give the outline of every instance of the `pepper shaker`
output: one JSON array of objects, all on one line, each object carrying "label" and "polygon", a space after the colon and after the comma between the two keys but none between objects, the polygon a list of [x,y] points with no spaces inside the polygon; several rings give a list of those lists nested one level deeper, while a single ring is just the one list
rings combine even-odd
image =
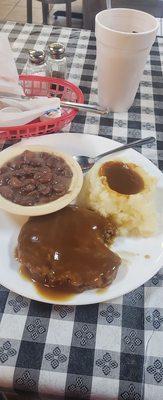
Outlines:
[{"label": "pepper shaker", "polygon": [[65,53],[65,48],[63,44],[59,43],[53,43],[48,46],[48,60],[47,64],[48,74],[49,76],[64,79],[66,79],[67,71],[67,63]]}]

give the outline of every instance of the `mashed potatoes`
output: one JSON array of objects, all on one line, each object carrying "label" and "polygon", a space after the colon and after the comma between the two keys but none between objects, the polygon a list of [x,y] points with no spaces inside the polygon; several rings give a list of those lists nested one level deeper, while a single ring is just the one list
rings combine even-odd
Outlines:
[{"label": "mashed potatoes", "polygon": [[[115,160],[109,158],[109,162],[111,161],[115,163],[123,163],[124,168],[130,169],[132,175],[132,181],[134,176],[138,175],[138,179],[143,182],[143,187],[138,193],[132,194],[124,194],[125,190],[116,191],[114,185],[111,184],[109,178],[102,174],[104,164],[104,160],[96,163],[90,171],[85,175],[83,186],[77,200],[77,204],[94,210],[106,217],[112,215],[118,227],[118,232],[120,236],[133,235],[147,237],[155,233],[156,227],[156,213],[154,201],[154,195],[156,184],[156,179],[148,174],[146,171],[139,166],[123,159],[118,158]],[[122,180],[120,179],[122,188]]]}]

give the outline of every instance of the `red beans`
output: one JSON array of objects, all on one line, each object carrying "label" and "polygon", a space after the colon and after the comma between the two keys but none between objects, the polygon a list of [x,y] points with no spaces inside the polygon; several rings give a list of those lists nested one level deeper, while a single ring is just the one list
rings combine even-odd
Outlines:
[{"label": "red beans", "polygon": [[9,200],[12,200],[13,196],[13,192],[11,188],[8,186],[1,186],[0,191],[1,195]]},{"label": "red beans", "polygon": [[34,179],[39,180],[39,182],[44,183],[51,182],[52,180],[52,173],[51,169],[47,166],[40,168],[38,173],[37,171],[34,176]]},{"label": "red beans", "polygon": [[21,180],[16,177],[13,176],[10,180],[9,183],[12,188],[21,188],[23,186],[23,182],[21,182]]},{"label": "red beans", "polygon": [[0,170],[0,194],[7,199],[17,204],[28,206],[46,203],[55,200],[68,192],[71,183],[72,175],[71,169],[63,159],[45,152],[32,152],[27,150],[20,155],[11,160],[5,164],[3,166]]}]

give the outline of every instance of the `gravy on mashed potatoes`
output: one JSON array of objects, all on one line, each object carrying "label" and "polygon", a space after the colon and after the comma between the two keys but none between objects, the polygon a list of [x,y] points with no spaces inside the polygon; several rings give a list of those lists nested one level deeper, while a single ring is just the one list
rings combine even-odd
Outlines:
[{"label": "gravy on mashed potatoes", "polygon": [[133,163],[118,158],[107,161],[101,161],[95,164],[85,176],[83,186],[76,203],[81,206],[89,208],[98,212],[102,215],[106,217],[112,216],[118,228],[118,234],[123,236],[130,235],[147,237],[155,233],[156,227],[156,213],[154,201],[154,194],[156,186],[156,178],[151,176],[141,167]]},{"label": "gravy on mashed potatoes", "polygon": [[121,161],[111,161],[104,163],[101,167],[99,171],[99,175],[105,178],[107,182],[107,185],[113,190],[121,194],[129,195],[134,194],[136,194],[140,192],[144,189],[144,182],[141,176],[135,171],[134,164],[129,163],[125,163]]}]

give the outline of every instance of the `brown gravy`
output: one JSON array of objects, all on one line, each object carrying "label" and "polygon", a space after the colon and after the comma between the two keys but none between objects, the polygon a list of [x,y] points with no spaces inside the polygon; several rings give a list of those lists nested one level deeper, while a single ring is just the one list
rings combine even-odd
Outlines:
[{"label": "brown gravy", "polygon": [[108,186],[113,190],[121,194],[128,195],[136,194],[140,192],[144,189],[144,182],[142,178],[133,168],[134,164],[130,163],[126,163],[119,161],[110,161],[105,163],[101,166],[101,167],[99,171],[99,175],[102,176],[106,177]]},{"label": "brown gravy", "polygon": [[[34,281],[39,293],[45,294],[47,298],[51,297],[58,299],[58,294],[56,295],[56,289],[65,296],[83,291],[89,289],[105,287],[111,283],[116,276],[121,260],[119,256],[111,251],[105,243],[111,243],[116,232],[115,226],[109,221],[95,212],[82,208],[69,206],[53,214],[31,218],[23,226],[19,235],[17,252],[19,261],[25,268],[28,272],[29,278]],[[51,288],[48,295],[47,287]]]},{"label": "brown gravy", "polygon": [[27,268],[23,266],[21,266],[19,271],[20,271],[21,276],[26,280],[30,281],[32,280],[37,290],[38,294],[47,299],[55,301],[55,300],[59,301],[63,301],[70,300],[74,297],[74,293],[70,290],[65,291],[65,288],[61,288],[59,289],[52,287],[47,287],[31,279],[31,276]]}]

